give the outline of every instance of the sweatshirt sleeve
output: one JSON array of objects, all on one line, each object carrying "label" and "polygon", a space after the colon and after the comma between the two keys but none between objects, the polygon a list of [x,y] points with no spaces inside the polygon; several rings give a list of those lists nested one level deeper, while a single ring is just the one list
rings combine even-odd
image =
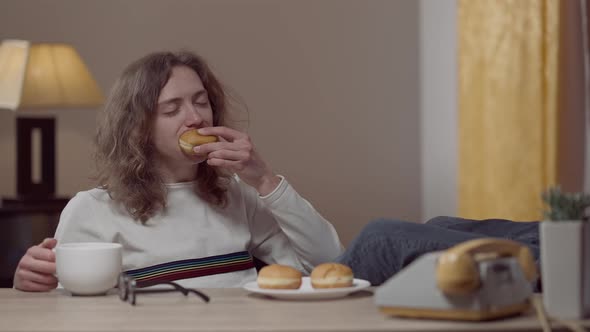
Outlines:
[{"label": "sweatshirt sleeve", "polygon": [[101,223],[97,222],[99,218],[94,210],[96,202],[89,192],[78,192],[68,203],[61,214],[55,236],[59,243],[86,242],[106,242],[104,231],[100,230]]},{"label": "sweatshirt sleeve", "polygon": [[254,200],[255,210],[249,221],[252,234],[251,251],[253,255],[269,264],[274,263],[290,265],[298,268],[304,272],[310,273],[314,266],[324,262],[332,261],[341,253],[343,248],[341,244],[337,233],[332,225],[318,213],[308,201],[301,197],[287,181],[281,175],[281,181],[275,190],[266,196],[260,197],[255,190],[249,191],[248,194],[253,196],[248,201]]}]

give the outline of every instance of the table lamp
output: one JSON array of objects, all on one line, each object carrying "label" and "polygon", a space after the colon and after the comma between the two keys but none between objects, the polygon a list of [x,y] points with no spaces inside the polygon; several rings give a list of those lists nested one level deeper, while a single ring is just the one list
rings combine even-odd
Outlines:
[{"label": "table lamp", "polygon": [[[4,40],[0,45],[0,110],[10,110],[16,114],[17,174],[17,199],[3,199],[3,205],[16,202],[42,203],[58,199],[55,194],[56,189],[55,168],[55,119],[47,110],[70,108],[80,109],[97,107],[102,104],[104,97],[97,83],[76,51],[72,46],[61,43],[32,43],[21,40]],[[27,116],[21,115],[24,110]]]}]

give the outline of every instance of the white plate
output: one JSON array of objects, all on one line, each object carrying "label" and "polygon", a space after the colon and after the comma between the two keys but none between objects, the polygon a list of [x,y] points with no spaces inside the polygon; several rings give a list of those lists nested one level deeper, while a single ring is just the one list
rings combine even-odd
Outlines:
[{"label": "white plate", "polygon": [[299,289],[263,289],[259,287],[256,281],[246,283],[243,288],[250,292],[269,296],[277,299],[300,300],[305,300],[328,299],[344,297],[351,293],[364,289],[371,286],[370,282],[362,279],[353,279],[353,287],[317,289],[312,288],[309,277],[302,277],[302,283]]}]

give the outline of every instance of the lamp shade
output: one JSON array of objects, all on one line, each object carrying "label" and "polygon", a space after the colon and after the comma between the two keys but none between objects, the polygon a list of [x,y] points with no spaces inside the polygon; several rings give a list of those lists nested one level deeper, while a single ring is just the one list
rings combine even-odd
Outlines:
[{"label": "lamp shade", "polygon": [[103,93],[75,49],[70,45],[58,43],[46,43],[32,44],[27,41],[15,40],[4,40],[0,46],[0,108],[13,110],[43,108],[90,108],[100,106],[104,99]]}]

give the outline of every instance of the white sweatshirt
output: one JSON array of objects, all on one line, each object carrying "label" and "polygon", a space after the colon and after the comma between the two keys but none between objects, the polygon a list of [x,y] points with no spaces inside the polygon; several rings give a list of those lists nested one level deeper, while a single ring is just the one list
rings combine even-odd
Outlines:
[{"label": "white sweatshirt", "polygon": [[283,179],[273,192],[261,198],[255,189],[233,177],[228,192],[228,205],[224,208],[217,208],[205,202],[193,192],[193,182],[168,185],[167,208],[150,219],[144,224],[134,220],[119,203],[113,201],[104,189],[96,189],[80,192],[71,200],[62,212],[56,233],[57,243],[84,242],[115,242],[123,245],[123,270],[143,281],[174,280],[187,287],[239,287],[247,282],[256,280],[256,271],[252,264],[250,254],[270,264],[275,263],[290,265],[308,274],[316,264],[334,260],[343,250],[334,227],[326,220]]}]

